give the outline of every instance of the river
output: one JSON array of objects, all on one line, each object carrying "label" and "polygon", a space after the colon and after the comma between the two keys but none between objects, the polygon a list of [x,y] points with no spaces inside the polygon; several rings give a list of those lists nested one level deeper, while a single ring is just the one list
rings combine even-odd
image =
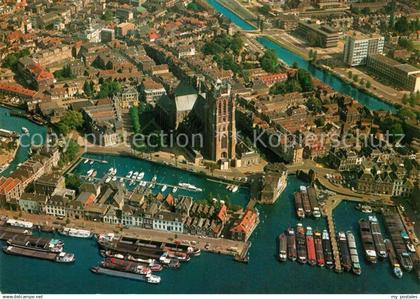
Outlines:
[{"label": "river", "polygon": [[46,127],[40,126],[30,121],[25,118],[16,117],[10,115],[10,109],[2,107],[0,107],[0,128],[17,132],[15,133],[21,134],[21,128],[26,127],[29,131],[29,135],[21,135],[20,140],[21,145],[19,148],[13,161],[10,165],[1,175],[6,175],[13,171],[17,166],[18,164],[23,162],[27,159],[30,147],[28,146],[32,141],[36,144],[45,143],[41,139],[45,138],[47,132]]}]

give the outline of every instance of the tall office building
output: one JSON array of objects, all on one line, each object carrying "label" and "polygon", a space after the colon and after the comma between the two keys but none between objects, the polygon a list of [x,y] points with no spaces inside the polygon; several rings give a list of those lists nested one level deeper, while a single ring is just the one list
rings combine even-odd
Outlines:
[{"label": "tall office building", "polygon": [[383,54],[384,42],[384,37],[377,35],[372,35],[368,36],[363,34],[359,32],[354,32],[346,37],[346,41],[344,49],[344,62],[350,66],[364,65],[367,63],[367,59],[368,55],[379,54]]}]

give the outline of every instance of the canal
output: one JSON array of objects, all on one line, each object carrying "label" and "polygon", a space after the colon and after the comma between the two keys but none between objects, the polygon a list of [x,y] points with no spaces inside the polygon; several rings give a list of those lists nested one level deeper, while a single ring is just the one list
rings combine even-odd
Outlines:
[{"label": "canal", "polygon": [[[10,109],[4,107],[0,107],[0,128],[15,132],[22,135],[20,139],[21,146],[19,148],[13,161],[10,165],[1,175],[7,175],[11,172],[16,169],[17,165],[27,160],[31,143],[38,144],[44,143],[47,131],[46,127],[40,126],[30,121],[25,118],[16,117],[10,115]],[[23,135],[21,131],[23,126],[29,130],[29,135]]]},{"label": "canal", "polygon": [[[371,110],[380,110],[396,112],[396,107],[366,93],[348,84],[340,78],[320,69],[316,68],[300,56],[264,37],[258,37],[257,40],[260,43],[266,48],[274,50],[280,59],[290,66],[296,63],[299,67],[307,70],[315,77],[339,92],[352,97]],[[245,30],[252,30],[256,28],[254,27],[240,18],[239,16],[217,2],[217,0],[207,0],[218,12],[222,14],[239,27]]]}]

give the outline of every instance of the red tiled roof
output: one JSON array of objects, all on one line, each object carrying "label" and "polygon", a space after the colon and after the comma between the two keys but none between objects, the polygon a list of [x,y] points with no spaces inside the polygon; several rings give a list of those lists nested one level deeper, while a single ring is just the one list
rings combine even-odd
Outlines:
[{"label": "red tiled roof", "polygon": [[6,194],[15,188],[20,182],[20,180],[11,178],[10,177],[6,178],[2,177],[0,183],[0,193],[5,194]]},{"label": "red tiled roof", "polygon": [[227,210],[226,205],[222,205],[218,214],[217,217],[219,219],[223,222],[227,221],[226,220],[227,214]]},{"label": "red tiled roof", "polygon": [[249,210],[248,210],[242,219],[239,224],[232,228],[232,231],[237,232],[242,232],[246,234],[249,233],[254,226],[257,218],[257,213],[253,211]]},{"label": "red tiled roof", "polygon": [[27,89],[19,85],[12,84],[8,83],[0,83],[0,90],[13,93],[16,94],[28,97],[33,97],[35,96],[37,92],[29,89]]}]

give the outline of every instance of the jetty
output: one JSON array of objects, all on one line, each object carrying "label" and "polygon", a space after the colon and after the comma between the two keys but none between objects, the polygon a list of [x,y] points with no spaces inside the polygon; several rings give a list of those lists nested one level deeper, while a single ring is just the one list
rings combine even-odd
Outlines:
[{"label": "jetty", "polygon": [[341,262],[340,257],[340,253],[337,242],[335,228],[334,220],[332,214],[332,210],[330,210],[327,214],[327,222],[330,238],[333,254],[334,261],[335,267],[336,272],[342,272]]}]

